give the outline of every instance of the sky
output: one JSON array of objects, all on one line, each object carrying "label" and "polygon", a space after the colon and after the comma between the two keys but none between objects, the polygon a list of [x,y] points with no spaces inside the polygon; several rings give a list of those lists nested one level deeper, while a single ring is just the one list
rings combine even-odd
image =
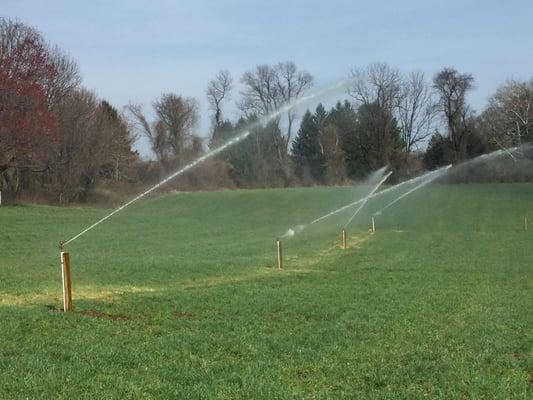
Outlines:
[{"label": "sky", "polygon": [[[469,99],[475,109],[482,110],[489,95],[508,78],[527,79],[533,77],[533,0],[439,0],[378,1],[312,0],[174,0],[76,0],[0,0],[0,16],[16,19],[34,26],[51,42],[59,46],[79,63],[84,85],[120,109],[130,102],[148,106],[163,93],[172,92],[199,100],[202,117],[198,132],[207,136],[210,126],[209,111],[205,95],[206,84],[222,69],[229,69],[236,82],[232,100],[226,107],[226,117],[235,118],[239,115],[234,104],[238,97],[240,75],[258,64],[292,61],[314,75],[317,87],[345,78],[354,67],[363,67],[374,62],[385,62],[405,72],[416,70],[424,72],[429,79],[443,66],[452,66],[475,77],[476,87]],[[328,105],[335,100],[331,97],[323,100]],[[146,153],[146,145],[141,142],[139,148]]]}]

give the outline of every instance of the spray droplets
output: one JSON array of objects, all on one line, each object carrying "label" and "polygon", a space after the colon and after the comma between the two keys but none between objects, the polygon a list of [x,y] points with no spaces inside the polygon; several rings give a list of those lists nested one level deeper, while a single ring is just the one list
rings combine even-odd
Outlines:
[{"label": "spray droplets", "polygon": [[293,237],[295,235],[295,231],[293,229],[289,228],[285,234],[280,237],[282,238],[286,238]]},{"label": "spray droplets", "polygon": [[344,80],[311,92],[287,104],[270,114],[264,117],[255,124],[250,125],[248,130],[243,132],[228,141],[223,145],[206,154],[179,170],[175,172],[163,180],[116,209],[104,217],[88,227],[64,243],[65,246],[72,242],[116,214],[173,179],[179,176],[207,160],[215,155],[240,142],[251,134],[251,129],[258,126],[266,124],[278,117],[284,113],[301,104],[332,91],[345,87],[350,83],[350,80]]},{"label": "spray droplets", "polygon": [[302,233],[305,228],[305,226],[303,225],[296,225],[295,227],[291,228],[289,228],[285,234],[280,237],[281,238],[289,238],[294,236],[297,234]]},{"label": "spray droplets", "polygon": [[[374,190],[366,196],[346,205],[341,207],[311,221],[308,225],[313,225],[351,208],[360,205],[346,225],[348,225],[357,214],[367,201],[397,190],[401,187],[417,183],[414,187],[401,194],[384,207],[373,214],[374,216],[378,216],[382,215],[384,211],[415,191],[448,174],[469,165],[474,165],[479,162],[486,162],[505,155],[509,156],[514,160],[514,153],[519,150],[523,151],[533,147],[530,143],[520,146],[507,149],[502,149],[486,154],[481,155],[456,166],[448,165],[438,169],[400,183],[378,192],[374,193],[383,182],[379,182],[375,190]],[[379,179],[384,173],[387,167],[383,167],[370,175],[369,179]],[[282,237],[288,238],[300,233],[294,228],[290,228]]]},{"label": "spray droplets", "polygon": [[362,200],[361,204],[344,226],[344,228],[347,228],[348,226],[366,204],[368,201],[374,194],[379,188],[389,177],[392,173],[392,171],[391,171],[380,180],[369,194],[364,198]]}]

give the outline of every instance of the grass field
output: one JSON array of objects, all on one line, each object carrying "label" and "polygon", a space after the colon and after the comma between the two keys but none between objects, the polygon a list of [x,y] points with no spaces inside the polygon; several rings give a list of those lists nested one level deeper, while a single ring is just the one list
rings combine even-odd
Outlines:
[{"label": "grass field", "polygon": [[[110,210],[37,206],[0,207],[0,399],[159,399],[206,398],[229,399],[342,398],[373,399],[526,399],[533,395],[533,185],[434,185],[410,196],[377,218],[377,233],[368,233],[369,218],[387,199],[372,202],[349,229],[349,249],[339,249],[340,224],[350,216],[345,212],[285,242],[285,270],[275,268],[275,239],[290,227],[308,221],[355,199],[352,188],[321,188],[172,194],[137,203],[69,245],[73,270],[75,313],[66,315],[51,309],[62,306],[58,240],[69,238]],[[532,222],[528,232],[524,232],[524,215]]]}]

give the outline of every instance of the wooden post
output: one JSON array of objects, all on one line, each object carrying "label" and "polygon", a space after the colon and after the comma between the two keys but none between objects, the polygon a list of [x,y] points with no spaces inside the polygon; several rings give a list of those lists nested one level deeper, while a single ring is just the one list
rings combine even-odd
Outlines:
[{"label": "wooden post", "polygon": [[347,248],[346,239],[346,232],[343,228],[342,233],[342,248],[345,249]]},{"label": "wooden post", "polygon": [[282,269],[283,265],[283,257],[282,244],[280,240],[278,238],[277,243],[277,256],[278,268],[281,269]]},{"label": "wooden post", "polygon": [[375,221],[374,216],[372,216],[371,221],[372,226],[371,227],[371,232],[374,233],[375,233]]},{"label": "wooden post", "polygon": [[71,280],[70,258],[68,252],[61,251],[61,266],[62,272],[63,294],[64,312],[71,312],[73,309],[72,299]]}]

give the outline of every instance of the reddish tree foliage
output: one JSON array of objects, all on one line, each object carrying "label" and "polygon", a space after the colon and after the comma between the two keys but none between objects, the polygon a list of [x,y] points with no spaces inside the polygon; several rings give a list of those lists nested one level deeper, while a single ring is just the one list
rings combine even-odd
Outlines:
[{"label": "reddish tree foliage", "polygon": [[29,36],[17,42],[8,52],[0,53],[0,173],[11,170],[16,173],[24,169],[42,169],[51,155],[51,148],[57,141],[57,128],[55,119],[49,108],[44,83],[55,78],[56,70],[53,64],[49,59],[46,49],[40,41]]}]

